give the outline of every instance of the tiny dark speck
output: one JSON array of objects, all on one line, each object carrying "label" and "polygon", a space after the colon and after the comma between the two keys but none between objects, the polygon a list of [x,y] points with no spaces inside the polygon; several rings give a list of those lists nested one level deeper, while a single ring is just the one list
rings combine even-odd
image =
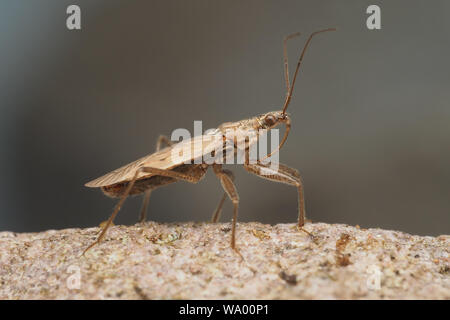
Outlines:
[{"label": "tiny dark speck", "polygon": [[450,272],[450,266],[446,265],[446,266],[441,267],[439,271],[439,273],[443,274],[444,275],[448,275]]},{"label": "tiny dark speck", "polygon": [[220,229],[222,230],[221,231],[225,232],[226,233],[232,230],[231,229],[230,227],[224,227]]},{"label": "tiny dark speck", "polygon": [[285,281],[289,284],[292,285],[296,285],[297,283],[297,279],[295,274],[293,275],[289,275],[287,274],[283,271],[282,270],[279,274],[279,277]]}]

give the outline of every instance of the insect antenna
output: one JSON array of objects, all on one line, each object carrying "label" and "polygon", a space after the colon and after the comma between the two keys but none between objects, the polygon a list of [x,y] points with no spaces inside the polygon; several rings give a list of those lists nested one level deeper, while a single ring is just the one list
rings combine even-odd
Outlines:
[{"label": "insect antenna", "polygon": [[[288,89],[287,94],[283,108],[283,114],[285,114],[288,106],[290,102],[297,75],[307,48],[308,48],[310,42],[313,37],[314,36],[320,33],[330,31],[336,31],[335,27],[322,30],[318,31],[312,33],[307,40],[304,46],[297,64],[296,68],[291,85],[286,89]],[[285,53],[285,69],[286,71],[287,63],[287,58]],[[287,42],[287,39],[292,38],[292,36],[288,36],[286,40]],[[288,76],[285,78],[288,79]]]},{"label": "insect antenna", "polygon": [[[286,86],[287,91],[282,114],[284,115],[286,114],[286,110],[291,100],[294,87],[297,76],[305,53],[313,36],[323,32],[332,31],[336,31],[336,28],[327,28],[329,29],[320,30],[312,33],[307,40],[303,48],[295,70],[291,85],[289,82],[288,60],[287,55],[287,40],[291,39],[300,35],[300,33],[295,33],[288,36],[284,38],[284,45],[283,49],[284,57],[284,71]],[[286,118],[286,130],[284,134],[283,138],[281,142],[278,146],[276,150],[272,151],[269,155],[265,156],[261,161],[271,157],[275,153],[279,151],[284,144],[287,139],[290,129],[290,122],[289,118]]]},{"label": "insect antenna", "polygon": [[286,94],[290,93],[289,92],[290,85],[289,76],[288,60],[287,47],[287,41],[295,37],[297,37],[301,35],[301,33],[300,32],[296,32],[298,33],[291,34],[285,37],[283,41],[283,45],[284,65],[284,74],[286,85]]}]

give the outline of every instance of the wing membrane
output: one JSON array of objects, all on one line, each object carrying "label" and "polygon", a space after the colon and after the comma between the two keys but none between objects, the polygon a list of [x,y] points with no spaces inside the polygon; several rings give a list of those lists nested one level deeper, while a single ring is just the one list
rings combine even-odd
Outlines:
[{"label": "wing membrane", "polygon": [[[144,166],[152,167],[160,169],[170,169],[197,158],[201,158],[203,154],[220,149],[223,145],[222,139],[215,139],[210,137],[213,135],[205,135],[201,136],[197,136],[193,138],[184,140],[169,147],[167,147],[157,152],[150,154],[106,174],[85,184],[88,187],[99,187],[111,185],[122,182],[130,181],[134,177],[136,170]],[[139,174],[138,179],[150,177],[154,175],[154,174],[144,172]],[[187,151],[190,147],[191,152],[186,152],[178,153],[176,157],[173,157],[173,149]]]}]

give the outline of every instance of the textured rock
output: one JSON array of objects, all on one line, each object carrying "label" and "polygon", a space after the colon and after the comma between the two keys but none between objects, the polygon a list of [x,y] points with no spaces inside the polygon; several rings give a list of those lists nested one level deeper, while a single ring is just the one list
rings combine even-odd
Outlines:
[{"label": "textured rock", "polygon": [[412,298],[439,299],[450,299],[450,265],[449,252],[450,236],[428,237],[414,236],[400,232],[318,223],[307,224],[306,229],[315,235],[310,238],[306,233],[297,231],[293,224],[265,225],[257,223],[239,223],[236,241],[245,260],[229,248],[230,224],[189,223],[185,224],[161,224],[149,222],[132,226],[113,226],[108,232],[105,240],[81,257],[82,250],[95,239],[98,228],[64,230],[17,234],[10,232],[0,232],[0,299],[214,299],[376,299],[383,298],[408,299]]}]

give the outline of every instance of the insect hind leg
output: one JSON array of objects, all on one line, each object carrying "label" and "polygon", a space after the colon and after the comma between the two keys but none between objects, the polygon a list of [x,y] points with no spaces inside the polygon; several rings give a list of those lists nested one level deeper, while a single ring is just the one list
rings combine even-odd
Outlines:
[{"label": "insect hind leg", "polygon": [[107,221],[96,241],[95,241],[84,250],[82,254],[83,255],[90,249],[101,241],[105,235],[107,230],[110,226],[124,203],[126,199],[129,195],[140,173],[144,172],[166,177],[174,178],[178,180],[182,180],[193,183],[197,183],[206,174],[207,168],[199,166],[191,168],[191,170],[187,169],[186,172],[181,172],[150,167],[140,167],[135,173],[132,179],[128,184],[126,188],[119,201],[115,207],[113,212]]},{"label": "insect hind leg", "polygon": [[[139,217],[139,222],[142,223],[147,219],[147,211],[150,197],[152,190],[146,190],[144,194],[143,200]],[[159,151],[164,143],[166,146],[170,146],[174,144],[173,143],[168,137],[164,135],[160,135],[157,140],[156,147],[156,151]]]},{"label": "insect hind leg", "polygon": [[147,218],[147,210],[149,202],[150,196],[152,191],[151,189],[146,191],[145,191],[141,209],[139,217],[139,223],[143,223]]}]

